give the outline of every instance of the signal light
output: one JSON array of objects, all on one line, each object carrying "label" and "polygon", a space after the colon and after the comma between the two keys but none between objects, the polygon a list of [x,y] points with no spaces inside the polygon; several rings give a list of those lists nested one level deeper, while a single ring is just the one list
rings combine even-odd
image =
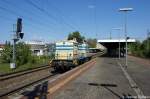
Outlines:
[{"label": "signal light", "polygon": [[17,23],[17,32],[21,32],[22,30],[22,19],[20,18],[18,18]]},{"label": "signal light", "polygon": [[[19,18],[17,20],[17,27],[16,32],[17,38],[20,38],[20,34],[22,30],[22,20],[23,19]],[[22,34],[21,33],[21,35],[22,35]]]},{"label": "signal light", "polygon": [[127,40],[131,38],[129,37],[126,38]]},{"label": "signal light", "polygon": [[22,39],[23,39],[24,33],[19,33],[19,37]]}]

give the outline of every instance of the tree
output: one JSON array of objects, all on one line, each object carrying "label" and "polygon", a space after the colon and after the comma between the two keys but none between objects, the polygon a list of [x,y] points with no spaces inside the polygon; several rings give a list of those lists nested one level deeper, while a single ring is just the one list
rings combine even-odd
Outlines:
[{"label": "tree", "polygon": [[30,46],[23,43],[24,42],[19,42],[16,46],[16,61],[17,65],[22,65],[31,61],[33,57],[32,58],[31,53]]},{"label": "tree", "polygon": [[89,38],[88,40],[87,38],[87,42],[89,46],[89,47],[94,48],[96,47],[97,40],[95,39]]},{"label": "tree", "polygon": [[138,41],[134,43],[129,45],[129,50],[132,52],[130,53],[136,56],[143,57],[150,58],[150,38],[147,38],[147,39],[141,42]]},{"label": "tree", "polygon": [[5,45],[1,53],[1,62],[4,63],[10,63],[12,59],[12,46],[9,44],[11,43],[6,41]]},{"label": "tree", "polygon": [[141,44],[140,41],[137,41],[137,42],[129,44],[129,51],[134,55],[138,55],[139,52],[140,54],[139,50],[140,52],[140,48]]},{"label": "tree", "polygon": [[76,38],[77,42],[82,43],[85,38],[83,35],[82,37],[79,31],[77,31],[70,33],[68,36],[68,40],[72,40],[72,39]]},{"label": "tree", "polygon": [[144,51],[143,53],[145,57],[150,57],[150,37],[148,38],[147,39],[143,41]]},{"label": "tree", "polygon": [[[27,45],[22,42],[18,42],[20,43],[16,44],[16,62],[17,66],[25,64],[29,62],[34,62],[34,58],[31,54],[30,46]],[[13,55],[12,50],[12,45],[9,44],[11,43],[6,43],[4,49],[2,50],[1,57],[1,61],[4,63],[8,63],[12,62],[12,53]]]}]

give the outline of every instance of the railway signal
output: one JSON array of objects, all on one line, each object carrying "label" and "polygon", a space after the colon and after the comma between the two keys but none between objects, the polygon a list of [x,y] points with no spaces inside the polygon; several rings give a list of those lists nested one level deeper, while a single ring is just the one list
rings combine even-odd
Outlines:
[{"label": "railway signal", "polygon": [[18,39],[21,38],[22,39],[24,35],[25,34],[20,32],[22,32],[22,20],[23,19],[19,18],[17,20],[17,25],[16,34]]},{"label": "railway signal", "polygon": [[17,21],[17,27],[15,32],[14,30],[13,41],[13,57],[12,61],[14,62],[10,63],[10,68],[13,68],[11,69],[16,68],[16,55],[15,51],[16,53],[15,48],[16,42],[20,40],[18,39],[23,39],[24,33],[22,33],[22,18],[18,18]]}]

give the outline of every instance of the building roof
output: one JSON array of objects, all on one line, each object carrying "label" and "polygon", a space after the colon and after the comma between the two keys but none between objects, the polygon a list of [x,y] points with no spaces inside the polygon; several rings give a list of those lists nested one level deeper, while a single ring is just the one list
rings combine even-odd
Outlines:
[{"label": "building roof", "polygon": [[25,41],[25,44],[34,45],[45,45],[46,43],[42,41],[34,40],[32,41]]},{"label": "building roof", "polygon": [[0,44],[0,48],[4,48],[5,44]]},{"label": "building roof", "polygon": [[79,43],[75,40],[62,40],[60,41],[55,42],[58,43],[65,42],[72,43]]}]

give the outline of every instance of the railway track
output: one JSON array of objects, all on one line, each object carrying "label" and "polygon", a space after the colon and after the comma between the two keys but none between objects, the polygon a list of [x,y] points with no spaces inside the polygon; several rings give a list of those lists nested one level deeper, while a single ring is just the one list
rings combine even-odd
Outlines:
[{"label": "railway track", "polygon": [[48,65],[41,65],[43,66],[39,67],[29,70],[21,71],[9,74],[6,74],[0,75],[0,81],[14,77],[15,77],[27,74],[28,73],[35,72],[43,69],[50,68],[50,66]]},{"label": "railway track", "polygon": [[[23,92],[31,90],[35,87],[41,84],[45,81],[46,81],[51,78],[57,76],[55,75],[50,75],[46,77],[45,77],[33,82],[27,84],[23,86],[16,89],[10,91],[1,95],[0,98],[5,99],[9,97],[9,99],[13,99],[12,97],[13,95],[15,99],[16,97],[16,95],[21,97],[23,95],[21,95]],[[11,97],[11,95],[12,95],[12,96]]]},{"label": "railway track", "polygon": [[30,93],[24,94],[25,95],[19,98],[20,99],[37,99],[35,98],[40,99],[51,99],[55,93],[57,93],[59,91],[71,81],[87,70],[93,66],[94,66],[95,62],[96,64],[96,59],[93,59],[89,61],[71,70],[59,75],[54,76],[56,77],[53,76],[53,78],[49,77],[51,78],[46,81],[42,81],[44,82],[42,83],[41,84],[36,86]]},{"label": "railway track", "polygon": [[[44,81],[47,81],[54,77],[55,77],[60,74],[53,74],[49,71],[52,71],[52,68],[49,66],[43,66],[45,67],[37,68],[32,70],[21,72],[20,72],[13,74],[0,77],[0,98],[7,97],[14,94],[19,92],[23,92],[24,90],[25,89],[31,86],[34,86],[39,84]],[[97,57],[98,56],[103,54],[101,53],[100,53],[96,55],[95,54],[93,58]],[[87,62],[81,65],[89,64],[90,62],[91,61]],[[78,69],[74,71],[78,72],[76,71],[78,70],[79,72],[79,69]],[[60,76],[59,79],[62,79]],[[55,79],[56,81],[56,78]],[[53,80],[52,81],[53,83]]]},{"label": "railway track", "polygon": [[53,74],[49,72],[53,69],[49,68],[51,67],[47,65],[48,66],[43,66],[45,67],[38,68],[31,70],[20,72],[9,75],[7,75],[0,77],[0,97],[2,97],[14,92],[23,88],[27,86],[32,85],[32,84],[45,79],[51,77]]}]

